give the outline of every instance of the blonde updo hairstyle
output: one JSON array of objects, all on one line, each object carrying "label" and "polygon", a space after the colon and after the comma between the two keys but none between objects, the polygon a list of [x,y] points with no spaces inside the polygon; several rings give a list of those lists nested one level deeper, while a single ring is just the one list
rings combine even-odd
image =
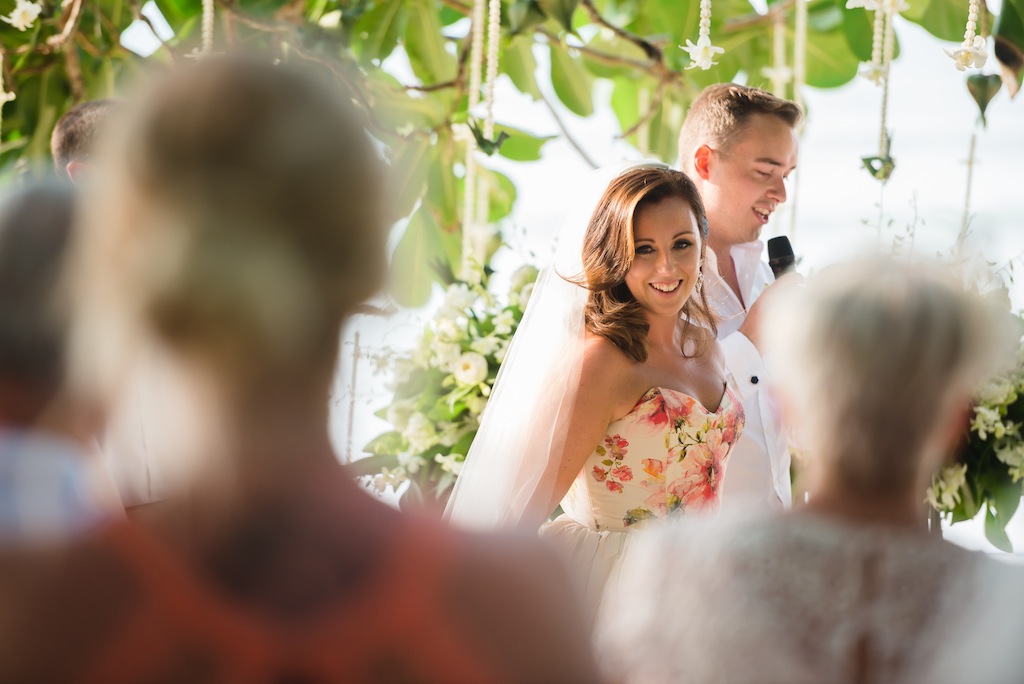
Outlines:
[{"label": "blonde updo hairstyle", "polygon": [[[708,222],[700,194],[686,173],[663,166],[642,166],[623,173],[611,181],[598,203],[585,233],[582,256],[585,285],[589,291],[584,313],[587,330],[611,341],[624,353],[637,362],[645,362],[648,355],[647,335],[649,328],[643,309],[630,292],[625,280],[635,258],[634,221],[639,212],[668,198],[679,198],[686,202],[695,216],[700,236],[700,257],[703,265],[707,246]],[[717,322],[703,291],[695,289],[684,305],[681,314],[683,324],[682,341],[684,355],[700,356],[716,338]],[[695,344],[691,350],[686,343],[691,341]]]},{"label": "blonde updo hairstyle", "polygon": [[987,300],[964,288],[948,267],[875,256],[833,266],[808,279],[805,286],[771,309],[770,352],[778,367],[778,384],[793,410],[792,423],[813,467],[824,469],[850,490],[866,495],[904,492],[917,485],[938,466],[945,453],[926,453],[931,446],[947,447],[942,438],[951,422],[965,410],[971,393],[1001,355],[1009,329]]},{"label": "blonde updo hairstyle", "polygon": [[382,167],[349,96],[340,86],[289,66],[272,66],[266,59],[233,57],[206,59],[157,77],[137,99],[128,103],[103,151],[87,199],[88,236],[81,245],[78,274],[79,295],[109,364],[118,362],[116,349],[127,350],[141,332],[174,351],[201,359],[221,374],[243,385],[334,366],[342,320],[379,287],[384,273],[386,228],[380,193]]}]

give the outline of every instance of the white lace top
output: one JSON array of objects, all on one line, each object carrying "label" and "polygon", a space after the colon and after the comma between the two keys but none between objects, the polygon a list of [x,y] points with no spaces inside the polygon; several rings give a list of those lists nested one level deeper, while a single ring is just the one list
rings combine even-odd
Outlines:
[{"label": "white lace top", "polygon": [[877,526],[858,526],[807,514],[778,514],[767,517],[732,516],[716,520],[686,520],[670,524],[639,541],[623,569],[617,586],[609,586],[598,627],[598,649],[612,676],[623,682],[760,682],[813,683],[921,681],[921,674],[928,671],[937,646],[948,642],[987,584],[978,577],[1000,564],[921,532]]}]

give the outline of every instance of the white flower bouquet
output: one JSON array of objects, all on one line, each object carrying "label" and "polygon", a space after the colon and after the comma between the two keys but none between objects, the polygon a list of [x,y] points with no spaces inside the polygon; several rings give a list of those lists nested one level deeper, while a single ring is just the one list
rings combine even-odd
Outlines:
[{"label": "white flower bouquet", "polygon": [[1016,366],[1003,375],[991,380],[978,395],[972,414],[970,426],[955,464],[945,466],[935,477],[926,497],[933,508],[953,523],[973,519],[984,507],[986,536],[997,548],[1012,552],[1012,546],[1004,530],[1019,506],[1024,489],[1024,346],[1021,346]]},{"label": "white flower bouquet", "polygon": [[460,471],[479,424],[479,417],[486,404],[500,364],[522,316],[538,273],[533,266],[523,266],[512,275],[506,304],[502,304],[487,288],[486,276],[477,283],[456,281],[448,285],[443,304],[426,326],[415,348],[395,361],[395,389],[392,402],[376,414],[392,425],[392,429],[378,436],[363,448],[370,456],[356,461],[352,466],[356,474],[368,476],[372,485],[380,492],[409,483],[402,496],[403,505],[411,501],[429,506],[443,504]]}]

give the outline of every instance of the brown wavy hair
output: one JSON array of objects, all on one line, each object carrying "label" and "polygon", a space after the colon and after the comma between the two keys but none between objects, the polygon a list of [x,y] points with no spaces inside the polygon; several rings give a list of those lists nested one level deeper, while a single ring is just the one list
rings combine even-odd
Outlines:
[{"label": "brown wavy hair", "polygon": [[[590,220],[584,239],[582,258],[584,271],[580,284],[586,286],[589,291],[585,312],[585,322],[588,330],[611,341],[628,356],[638,362],[645,362],[648,356],[648,324],[641,306],[634,298],[624,280],[634,261],[634,218],[643,207],[653,205],[672,197],[683,199],[694,212],[701,237],[701,262],[704,263],[708,234],[708,223],[702,200],[693,182],[682,171],[660,166],[651,166],[632,169],[615,178],[604,192]],[[681,347],[686,356],[686,342],[694,341],[693,356],[701,356],[717,335],[717,322],[703,290],[693,293],[684,305],[681,315],[683,325]]]}]

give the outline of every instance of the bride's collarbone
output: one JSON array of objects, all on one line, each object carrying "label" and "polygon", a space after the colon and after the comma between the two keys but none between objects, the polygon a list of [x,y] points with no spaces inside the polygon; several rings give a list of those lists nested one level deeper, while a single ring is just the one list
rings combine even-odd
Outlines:
[{"label": "bride's collarbone", "polygon": [[717,407],[722,399],[726,384],[722,369],[706,355],[702,357],[684,357],[681,353],[673,354],[652,352],[649,356],[648,360],[636,367],[636,387],[641,397],[652,388],[660,388],[682,393],[692,397],[709,407]]}]

